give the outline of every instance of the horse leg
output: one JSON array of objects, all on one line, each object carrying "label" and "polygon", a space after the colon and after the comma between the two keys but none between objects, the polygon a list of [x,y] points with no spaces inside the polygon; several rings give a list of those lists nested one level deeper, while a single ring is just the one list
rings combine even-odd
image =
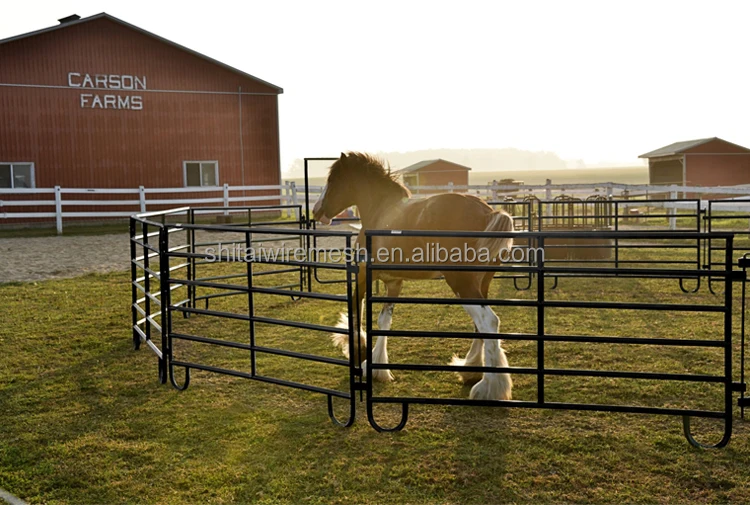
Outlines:
[{"label": "horse leg", "polygon": [[[483,373],[481,380],[473,386],[470,392],[470,398],[480,400],[510,400],[512,396],[512,381],[509,373]],[[476,275],[468,276],[464,273],[460,275],[453,272],[445,272],[444,277],[459,298],[486,298],[488,293],[489,281],[486,277],[489,273],[478,278]],[[476,327],[480,333],[498,333],[499,327],[499,319],[490,306],[484,305],[464,305],[463,307],[472,318]],[[484,347],[484,365],[488,367],[509,367],[507,358],[498,338],[487,338],[483,340]]]},{"label": "horse leg", "polygon": [[[373,363],[388,364],[387,341],[387,336],[379,336],[373,349]],[[388,330],[391,328],[394,303],[385,303],[378,317],[378,325],[381,330]],[[386,283],[387,297],[396,297],[400,294],[403,282],[401,280],[391,281]],[[393,380],[393,376],[390,370],[379,369],[373,371],[373,379],[382,382],[389,382]]]},{"label": "horse leg", "polygon": [[[465,358],[461,358],[457,355],[454,354],[449,364],[453,366],[484,366],[483,352],[484,348],[484,343],[482,339],[473,339],[471,346]],[[459,371],[457,373],[461,381],[466,385],[473,385],[482,379],[482,372],[467,372]],[[479,331],[475,325],[475,331]]]},{"label": "horse leg", "polygon": [[[461,358],[454,354],[449,364],[453,366],[484,366],[483,352],[484,350],[484,343],[482,339],[473,339],[471,346],[465,358]],[[483,374],[480,372],[457,372],[461,381],[466,385],[473,385],[481,380]],[[481,286],[482,298],[488,298],[489,286],[495,272],[490,272],[483,277]],[[475,332],[480,332],[477,326],[475,323]]]},{"label": "horse leg", "polygon": [[[509,373],[484,373],[482,379],[471,388],[470,399],[487,400],[511,400],[512,381]],[[469,313],[481,333],[498,333],[499,319],[489,306],[483,305],[468,305],[463,308]],[[484,354],[485,366],[492,367],[509,367],[505,353],[500,344],[499,340],[494,338],[484,339]]]}]

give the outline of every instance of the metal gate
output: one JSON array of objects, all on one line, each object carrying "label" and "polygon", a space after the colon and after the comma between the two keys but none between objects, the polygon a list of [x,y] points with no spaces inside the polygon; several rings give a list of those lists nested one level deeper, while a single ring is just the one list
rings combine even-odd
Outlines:
[{"label": "metal gate", "polygon": [[[293,252],[307,251],[305,244],[313,234],[319,239],[333,237],[340,240],[346,249],[353,250],[351,233],[308,230],[297,221],[290,220],[227,224],[196,224],[195,211],[188,209],[160,212],[131,217],[131,262],[133,298],[133,337],[136,350],[143,341],[157,354],[160,382],[165,383],[168,377],[175,389],[184,390],[190,385],[191,369],[212,372],[315,392],[327,396],[329,414],[335,423],[348,427],[355,421],[355,391],[363,389],[361,368],[352,355],[349,359],[339,358],[291,349],[283,342],[270,346],[258,340],[258,325],[316,335],[330,347],[328,335],[333,332],[346,334],[351,350],[361,342],[354,322],[359,310],[354,305],[357,270],[354,258],[340,262],[323,262],[309,259],[307,254],[283,254],[285,244],[297,245]],[[261,296],[294,300],[314,300],[330,302],[348,315],[348,329],[262,314],[257,300]],[[264,372],[262,367],[274,357],[309,362],[340,371],[346,382],[335,386],[321,386],[278,376],[279,368],[270,367],[271,373]],[[330,272],[340,277],[347,290],[344,294],[321,293],[302,283],[308,271],[313,268],[321,272]],[[221,318],[224,329],[217,335],[208,336],[190,328],[189,319]],[[334,415],[334,397],[348,401],[348,417],[342,421]],[[223,365],[210,362],[221,358],[225,349],[236,354]],[[279,211],[286,205],[252,210]],[[279,243],[264,253],[261,247]],[[180,243],[175,243],[173,236],[184,237]],[[147,253],[138,255],[138,248],[143,248]],[[195,238],[200,234],[207,235],[208,239]],[[153,267],[154,258],[158,259],[158,268]],[[201,209],[209,213],[215,209]]]},{"label": "metal gate", "polygon": [[[544,262],[544,255],[532,265],[417,265],[407,259],[398,263],[378,263],[372,240],[376,237],[388,237],[391,241],[411,237],[438,240],[445,237],[484,237],[519,236],[512,233],[490,233],[374,230],[366,232],[367,267],[366,318],[368,346],[366,374],[369,378],[374,370],[453,372],[506,372],[515,375],[528,375],[536,378],[536,398],[532,400],[491,401],[462,398],[438,398],[410,396],[381,396],[375,393],[371,382],[367,382],[367,410],[370,423],[379,431],[401,430],[407,422],[409,406],[413,404],[492,406],[519,408],[598,411],[679,416],[683,417],[684,433],[691,445],[702,446],[692,437],[689,420],[693,417],[721,419],[724,423],[723,437],[714,447],[722,447],[728,443],[732,430],[733,391],[744,391],[744,368],[741,382],[732,382],[732,333],[733,281],[744,280],[744,272],[733,270],[733,235],[729,233],[667,232],[529,232],[521,235],[544,251],[546,242],[574,238],[599,238],[617,240],[647,239],[651,241],[661,240],[669,244],[680,241],[692,244],[704,239],[722,243],[724,261],[711,270],[697,271],[675,263],[666,268],[662,265],[628,263],[615,268],[593,264],[570,266]],[[536,312],[536,331],[517,333],[480,334],[479,338],[493,338],[516,342],[527,341],[536,343],[536,366],[502,368],[464,367],[418,363],[373,363],[371,349],[376,337],[442,339],[452,338],[473,339],[478,335],[473,332],[378,330],[373,322],[377,316],[374,307],[375,303],[389,303],[425,305],[486,305],[496,307],[524,307]],[[549,400],[544,386],[553,377],[577,377],[689,382],[722,385],[721,401],[723,408],[713,410],[625,404],[576,403]],[[551,333],[546,327],[546,312],[556,308],[653,312],[673,315],[699,312],[714,314],[719,318],[720,334],[715,339],[656,338],[644,336],[603,336]],[[677,346],[720,350],[724,353],[720,370],[707,374],[549,367],[547,363],[550,343],[581,343],[589,345],[640,345],[654,348]],[[528,299],[471,299],[416,297],[391,298],[376,295],[372,287],[375,276],[382,271],[499,271],[505,274],[529,273],[535,276],[536,295]],[[654,279],[679,279],[687,276],[713,279],[724,284],[724,292],[716,303],[681,303],[602,301],[549,299],[550,289],[546,279],[567,275],[607,278],[616,275],[621,278]],[[402,407],[401,419],[394,427],[384,428],[374,419],[373,406],[377,404],[396,404]]]},{"label": "metal gate", "polygon": [[[137,349],[144,342],[157,357],[159,379],[183,390],[189,386],[191,369],[217,373],[314,392],[327,397],[329,415],[336,424],[349,427],[356,418],[356,391],[365,391],[368,418],[375,430],[386,431],[404,428],[411,404],[473,405],[562,410],[578,410],[682,416],[686,439],[699,447],[689,430],[691,417],[719,419],[724,423],[723,437],[714,447],[724,447],[732,434],[733,392],[742,392],[740,403],[744,410],[744,285],[742,281],[742,349],[740,381],[732,379],[733,282],[745,280],[746,260],[735,261],[734,234],[663,231],[544,231],[497,233],[372,230],[366,233],[366,259],[353,255],[337,261],[322,261],[308,246],[329,237],[340,241],[344,249],[356,251],[352,233],[309,229],[300,208],[293,209],[297,218],[280,221],[252,219],[252,212],[290,211],[289,206],[235,209],[248,215],[247,221],[230,224],[201,223],[196,210],[185,208],[134,216],[130,223],[133,343]],[[513,342],[531,342],[535,348],[535,364],[505,368],[465,367],[419,363],[372,363],[373,338],[476,339],[476,332],[376,329],[373,303],[426,305],[486,305],[498,307],[522,307],[535,312],[536,327],[531,331],[478,335]],[[667,247],[705,243],[723,254],[723,261],[713,260],[710,269],[697,270],[678,261],[664,263],[572,264],[545,261],[544,257],[523,264],[473,265],[420,265],[412,263],[377,263],[373,248],[373,237],[502,237],[524,238],[528,245],[544,250],[549,243],[572,238],[661,242]],[[377,395],[369,378],[378,369],[450,372],[461,370],[488,373],[504,372],[536,378],[534,399],[503,401]],[[547,390],[550,379],[580,377],[713,384],[721,388],[721,408],[711,409],[625,404],[554,401]],[[528,276],[534,280],[526,299],[491,298],[487,300],[423,297],[390,298],[379,295],[372,286],[377,273],[389,270],[491,271],[512,277]],[[672,338],[626,335],[559,334],[547,328],[547,312],[560,308],[580,310],[611,310],[668,314],[703,313],[718,318],[716,338]],[[621,345],[660,348],[682,347],[717,350],[722,354],[721,365],[709,373],[671,373],[643,370],[595,370],[550,365],[550,346],[557,343],[603,346]],[[705,278],[723,284],[723,292],[708,303],[676,303],[554,299],[555,278],[566,276],[586,278],[655,279]],[[363,266],[366,274],[365,314],[361,315],[367,329],[366,370],[362,369],[353,351],[347,359],[287,347],[309,334],[329,346],[328,333],[345,333],[350,350],[359,345],[357,277]],[[330,303],[348,314],[345,328],[294,319],[292,314],[267,314],[262,297]],[[269,360],[288,359],[287,369],[309,362],[338,371],[343,380],[334,385],[285,378],[285,367],[266,367]],[[264,244],[295,244],[306,253],[303,257],[238,256],[238,250],[251,251]],[[398,404],[402,410],[401,421],[386,429],[376,422],[372,408],[378,404]],[[207,335],[191,323],[212,318],[222,320],[218,335]],[[345,293],[321,290],[305,281],[313,269],[331,283],[321,284]],[[334,398],[344,399],[348,406],[348,417],[340,421],[334,413]],[[268,345],[260,328],[275,328],[281,337]],[[210,361],[224,350],[238,353],[225,364]]]}]

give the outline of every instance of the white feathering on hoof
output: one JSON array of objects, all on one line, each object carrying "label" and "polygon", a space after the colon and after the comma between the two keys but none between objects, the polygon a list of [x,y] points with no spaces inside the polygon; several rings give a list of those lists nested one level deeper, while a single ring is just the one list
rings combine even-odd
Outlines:
[{"label": "white feathering on hoof", "polygon": [[[482,372],[466,372],[460,371],[456,372],[461,382],[466,385],[473,385],[481,380],[483,375]],[[467,366],[467,360],[458,356],[459,355],[454,354],[448,365],[455,366]],[[474,366],[484,366],[481,362]]]},{"label": "white feathering on hoof", "polygon": [[[334,346],[340,348],[344,356],[350,358],[349,338],[347,334],[336,333],[331,335],[332,342]],[[366,338],[364,330],[360,330],[360,342],[359,349],[354,348],[355,356],[355,363],[360,364],[366,357]],[[339,320],[335,326],[348,332],[349,326],[349,317],[347,313],[341,313],[339,319]]]}]

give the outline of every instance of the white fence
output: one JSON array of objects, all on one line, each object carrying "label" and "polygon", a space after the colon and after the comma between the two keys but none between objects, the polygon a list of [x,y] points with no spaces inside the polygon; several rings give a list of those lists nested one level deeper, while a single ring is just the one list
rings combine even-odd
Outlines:
[{"label": "white fence", "polygon": [[[32,220],[55,220],[58,233],[62,233],[64,220],[122,218],[135,214],[167,207],[198,206],[212,205],[225,207],[251,205],[255,202],[270,202],[281,205],[305,205],[305,186],[297,186],[294,181],[287,181],[282,185],[202,187],[178,188],[148,188],[116,189],[62,188],[0,189],[0,220],[12,220],[16,223]],[[512,185],[422,186],[410,188],[417,197],[429,196],[423,193],[458,192],[471,193],[488,200],[500,200],[509,195],[517,199],[533,195],[542,200],[551,200],[563,194],[583,198],[594,194],[610,198],[645,198],[649,196],[662,195],[672,199],[688,195],[720,195],[737,197],[750,197],[750,186],[712,187],[632,185],[613,183],[575,184],[553,184],[549,181],[543,185]],[[322,186],[309,186],[310,209],[315,204],[322,190]],[[121,207],[111,211],[80,209],[95,206]],[[195,193],[206,193],[206,197],[187,196]]]}]

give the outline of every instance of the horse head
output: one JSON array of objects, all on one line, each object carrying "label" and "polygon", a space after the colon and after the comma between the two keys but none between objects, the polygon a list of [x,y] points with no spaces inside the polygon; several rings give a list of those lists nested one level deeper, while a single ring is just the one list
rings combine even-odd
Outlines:
[{"label": "horse head", "polygon": [[351,180],[347,175],[348,172],[347,167],[354,162],[354,155],[347,156],[345,153],[341,153],[341,157],[332,164],[326,184],[320,196],[313,209],[313,215],[314,219],[326,225],[330,224],[331,218],[336,216],[344,210],[354,205],[354,193]]}]

